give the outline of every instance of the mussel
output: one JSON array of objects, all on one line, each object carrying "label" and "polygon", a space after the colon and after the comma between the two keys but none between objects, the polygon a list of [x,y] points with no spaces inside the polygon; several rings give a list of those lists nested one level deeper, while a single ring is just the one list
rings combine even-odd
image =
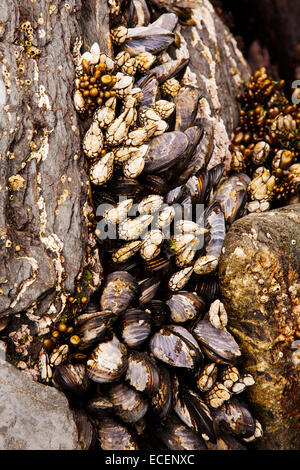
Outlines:
[{"label": "mussel", "polygon": [[125,310],[130,304],[134,298],[138,290],[138,287],[136,282],[132,275],[125,271],[117,271],[112,273],[107,276],[106,283],[102,294],[100,302],[102,310],[111,310],[115,315]]},{"label": "mussel", "polygon": [[190,333],[184,328],[180,326],[170,325],[162,328],[153,336],[150,342],[150,347],[151,351],[156,358],[172,366],[193,369],[197,368],[200,364],[203,356],[198,344]]},{"label": "mussel", "polygon": [[125,345],[120,342],[114,334],[112,339],[101,343],[95,348],[87,362],[87,366],[86,367],[89,378],[95,382],[106,383],[118,381],[125,372],[127,367],[127,349]]},{"label": "mussel", "polygon": [[199,314],[203,313],[205,306],[204,300],[194,293],[184,291],[180,292],[177,292],[171,295],[169,299],[166,302],[170,309],[171,313],[171,319],[176,323],[183,323],[195,319]]},{"label": "mussel", "polygon": [[215,328],[208,320],[200,320],[193,329],[193,335],[202,346],[202,350],[213,360],[217,360],[222,363],[227,364],[235,363],[241,357],[241,352],[238,345],[231,334],[225,328],[219,329]]}]

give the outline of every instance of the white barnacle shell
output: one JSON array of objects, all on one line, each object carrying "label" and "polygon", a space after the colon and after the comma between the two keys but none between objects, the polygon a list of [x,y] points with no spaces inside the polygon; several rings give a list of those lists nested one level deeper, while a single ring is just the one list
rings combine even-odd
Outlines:
[{"label": "white barnacle shell", "polygon": [[171,206],[167,206],[160,211],[157,220],[157,226],[160,228],[166,227],[166,226],[171,224],[175,216],[175,209]]},{"label": "white barnacle shell", "polygon": [[142,245],[142,241],[138,240],[134,240],[134,241],[129,242],[124,245],[115,252],[112,256],[113,261],[117,263],[119,263],[127,261],[131,257],[140,249]]},{"label": "white barnacle shell", "polygon": [[112,71],[114,69],[115,65],[113,60],[105,54],[103,53],[101,53],[99,58],[99,62],[101,62],[105,64],[107,71]]},{"label": "white barnacle shell", "polygon": [[110,124],[112,123],[115,118],[116,99],[115,97],[111,97],[106,101],[105,105],[97,109],[94,115],[93,119],[98,122],[98,123],[101,128],[105,128]]},{"label": "white barnacle shell", "polygon": [[80,113],[81,113],[85,112],[86,108],[85,101],[83,96],[80,90],[76,90],[74,94],[74,101],[75,109]]},{"label": "white barnacle shell", "polygon": [[114,164],[114,156],[113,152],[110,152],[105,155],[97,162],[92,165],[90,169],[90,178],[92,183],[96,185],[101,185],[106,183],[112,177]]},{"label": "white barnacle shell", "polygon": [[160,250],[160,246],[163,241],[164,237],[162,232],[161,231],[156,229],[157,230],[150,230],[143,240],[143,244],[140,250],[140,254],[142,258],[146,260],[150,260],[154,258],[159,254]]},{"label": "white barnacle shell", "polygon": [[127,136],[129,126],[126,121],[127,115],[129,111],[130,110],[126,110],[108,126],[106,133],[106,140],[108,144],[113,145],[118,145],[122,142],[124,141]]},{"label": "white barnacle shell", "polygon": [[225,309],[224,304],[218,299],[216,299],[211,305],[209,311],[209,320],[212,325],[216,328],[220,329],[225,327],[227,324],[228,320],[227,313]]},{"label": "white barnacle shell", "polygon": [[264,163],[267,159],[270,152],[270,146],[267,142],[261,141],[256,144],[253,150],[252,160],[255,165],[260,165]]},{"label": "white barnacle shell", "polygon": [[159,195],[153,194],[155,195],[150,195],[146,197],[141,200],[138,206],[138,210],[140,214],[147,213],[145,214],[150,214],[155,212],[162,206],[163,202],[163,197]]},{"label": "white barnacle shell", "polygon": [[115,61],[118,66],[118,67],[122,67],[126,61],[127,62],[129,58],[130,60],[130,55],[129,53],[125,51],[121,51],[120,54],[119,52],[115,58]]},{"label": "white barnacle shell", "polygon": [[169,285],[170,290],[174,291],[178,291],[182,289],[188,282],[193,272],[193,267],[187,267],[173,274],[169,280],[168,287]]},{"label": "white barnacle shell", "polygon": [[143,156],[138,154],[137,154],[128,159],[124,164],[123,168],[123,172],[126,177],[131,178],[135,178],[141,174],[144,168],[145,164],[145,160]]},{"label": "white barnacle shell", "polygon": [[116,95],[120,98],[124,97],[125,95],[129,94],[133,87],[134,79],[134,77],[127,75],[122,74],[124,73],[119,72],[115,75],[117,80],[113,88],[114,91],[116,91]]},{"label": "white barnacle shell", "polygon": [[103,135],[100,127],[98,122],[97,121],[93,121],[90,127],[86,133],[83,140],[83,149],[88,158],[94,158],[98,156],[101,151],[103,147]]},{"label": "white barnacle shell", "polygon": [[156,102],[154,107],[155,111],[159,114],[162,119],[166,119],[171,116],[175,109],[175,103],[165,100],[160,100]]},{"label": "white barnacle shell", "polygon": [[206,256],[202,256],[197,259],[194,265],[194,271],[195,273],[200,275],[212,273],[217,267],[218,265],[218,261],[219,261],[217,257],[213,255],[204,255]]},{"label": "white barnacle shell", "polygon": [[157,124],[155,123],[151,123],[144,126],[146,127],[141,127],[128,133],[128,137],[126,141],[126,145],[130,145],[137,146],[144,144],[155,132],[157,129]]},{"label": "white barnacle shell", "polygon": [[126,218],[129,211],[133,203],[133,199],[125,199],[119,203],[114,207],[111,209],[106,210],[103,214],[103,217],[110,223],[115,224],[120,223]]},{"label": "white barnacle shell", "polygon": [[132,240],[137,239],[153,220],[153,216],[149,215],[142,215],[133,219],[126,219],[119,227],[119,235],[121,239],[128,240]]}]

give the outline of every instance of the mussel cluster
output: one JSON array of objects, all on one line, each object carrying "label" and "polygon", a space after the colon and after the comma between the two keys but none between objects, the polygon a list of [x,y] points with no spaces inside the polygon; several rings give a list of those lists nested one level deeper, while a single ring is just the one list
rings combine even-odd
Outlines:
[{"label": "mussel cluster", "polygon": [[232,146],[233,157],[232,162],[232,170],[237,171],[245,171],[252,179],[249,189],[249,193],[251,201],[248,206],[249,212],[264,211],[272,207],[276,207],[292,202],[299,202],[300,180],[300,148],[299,139],[300,111],[298,105],[289,103],[284,93],[284,81],[275,82],[267,75],[265,67],[256,71],[245,88],[244,94],[239,94],[238,99],[241,105],[240,121],[235,133]]},{"label": "mussel cluster", "polygon": [[[118,1],[109,0],[112,24],[111,33],[115,49],[115,60],[104,55],[95,42],[90,51],[80,55],[80,42],[75,46],[76,79],[75,106],[83,118],[93,116],[83,140],[83,149],[88,161],[92,203],[95,210],[102,204],[110,204],[106,210],[94,213],[92,219],[102,261],[104,278],[100,291],[96,292],[77,318],[73,319],[71,346],[63,343],[70,326],[60,326],[62,342],[49,354],[45,351],[41,354],[40,367],[42,379],[52,383],[66,393],[75,412],[82,448],[91,448],[96,443],[104,450],[147,449],[199,450],[206,449],[245,449],[248,443],[262,435],[261,425],[254,418],[244,400],[237,396],[254,383],[253,377],[242,370],[240,348],[227,328],[227,313],[219,298],[217,269],[227,226],[244,213],[249,176],[239,172],[225,178],[223,163],[208,170],[214,142],[212,123],[197,116],[201,90],[180,83],[188,63],[188,57],[172,59],[176,51],[174,44],[178,19],[176,13],[165,13],[160,16],[148,9],[145,0],[132,0],[128,11],[123,12]],[[103,235],[105,226],[115,229],[116,236],[106,239]],[[134,204],[138,214],[130,214]]]}]

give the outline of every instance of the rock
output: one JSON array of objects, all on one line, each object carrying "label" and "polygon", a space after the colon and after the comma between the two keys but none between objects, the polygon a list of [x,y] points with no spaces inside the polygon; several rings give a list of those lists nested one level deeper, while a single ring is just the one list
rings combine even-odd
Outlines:
[{"label": "rock", "polygon": [[[58,318],[64,307],[66,292],[72,293],[75,289],[75,279],[85,261],[88,239],[87,216],[88,208],[87,199],[88,189],[81,144],[80,123],[73,104],[73,95],[75,71],[72,56],[74,41],[82,35],[78,21],[80,2],[72,0],[68,3],[61,0],[54,3],[50,0],[32,1],[2,0],[0,7],[0,28],[3,32],[0,47],[1,74],[0,79],[0,158],[1,162],[0,185],[0,316],[25,311],[34,306],[36,315],[50,314]],[[24,21],[29,21],[32,28],[31,36],[26,35],[21,26]],[[25,41],[30,43],[23,47]]]},{"label": "rock", "polygon": [[80,449],[77,432],[77,428],[65,395],[54,388],[34,382],[30,376],[7,363],[2,362],[0,370],[0,450],[75,450]]},{"label": "rock", "polygon": [[255,445],[260,449],[298,449],[300,444],[300,413],[299,409],[300,385],[299,359],[295,356],[296,342],[300,337],[300,203],[261,214],[251,214],[235,222],[227,233],[219,266],[220,285],[223,301],[229,315],[229,328],[239,344],[245,359],[245,370],[254,376],[256,384],[249,388],[248,397],[254,412],[263,425],[264,435]]},{"label": "rock", "polygon": [[[231,135],[238,123],[239,109],[235,97],[243,88],[243,83],[250,79],[250,70],[232,35],[223,23],[208,0],[204,0],[200,2],[193,2],[192,9],[192,19],[196,25],[192,26],[181,26],[180,33],[181,47],[173,50],[177,58],[190,56],[190,61],[183,79],[183,84],[198,87],[202,95],[199,104],[199,117],[204,117],[212,122],[214,130],[214,142],[215,148],[208,169],[224,161],[227,170],[230,169],[231,156],[230,149]],[[173,7],[179,6],[174,0],[151,0],[159,6],[162,2],[171,12]]]}]

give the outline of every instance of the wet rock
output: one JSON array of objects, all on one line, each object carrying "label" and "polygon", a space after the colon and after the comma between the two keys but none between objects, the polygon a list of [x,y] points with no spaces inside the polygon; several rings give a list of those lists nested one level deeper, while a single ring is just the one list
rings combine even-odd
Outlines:
[{"label": "wet rock", "polygon": [[295,351],[300,335],[300,205],[296,204],[262,214],[251,214],[235,222],[226,236],[219,268],[220,284],[223,300],[229,315],[229,329],[234,335],[241,348],[245,363],[245,369],[255,377],[256,384],[248,389],[248,398],[256,415],[264,427],[264,436],[255,445],[260,449],[298,449],[300,444],[300,414],[299,410],[300,384],[300,370]]},{"label": "wet rock", "polygon": [[77,432],[77,428],[65,395],[54,388],[35,383],[30,376],[7,363],[1,362],[0,371],[0,450],[75,450],[80,449]]},{"label": "wet rock", "polygon": [[[75,72],[72,57],[72,51],[75,40],[81,35],[78,19],[80,3],[74,0],[69,2],[44,0],[39,2],[8,0],[2,0],[0,7],[0,25],[3,32],[0,47],[0,165],[0,316],[25,311],[37,301],[36,315],[50,314],[59,316],[65,301],[64,292],[74,292],[76,276],[84,263],[88,236],[86,215],[88,211],[87,198],[88,189],[81,144],[79,119],[73,104],[73,92]],[[28,22],[26,30],[22,26],[23,22]]]},{"label": "wet rock", "polygon": [[[249,68],[232,35],[216,13],[211,3],[207,0],[199,2],[193,2],[192,15],[194,26],[188,27],[182,26],[180,30],[181,45],[179,49],[173,49],[177,59],[190,55],[190,61],[183,79],[183,84],[200,88],[202,97],[199,102],[199,110],[198,115],[211,121],[214,131],[214,142],[215,148],[208,169],[224,161],[226,170],[230,170],[231,154],[229,149],[232,132],[238,124],[239,110],[235,98],[236,94],[243,89],[243,81],[247,82],[250,77]],[[162,2],[170,11],[178,6],[176,0],[151,0],[159,6]]]}]

